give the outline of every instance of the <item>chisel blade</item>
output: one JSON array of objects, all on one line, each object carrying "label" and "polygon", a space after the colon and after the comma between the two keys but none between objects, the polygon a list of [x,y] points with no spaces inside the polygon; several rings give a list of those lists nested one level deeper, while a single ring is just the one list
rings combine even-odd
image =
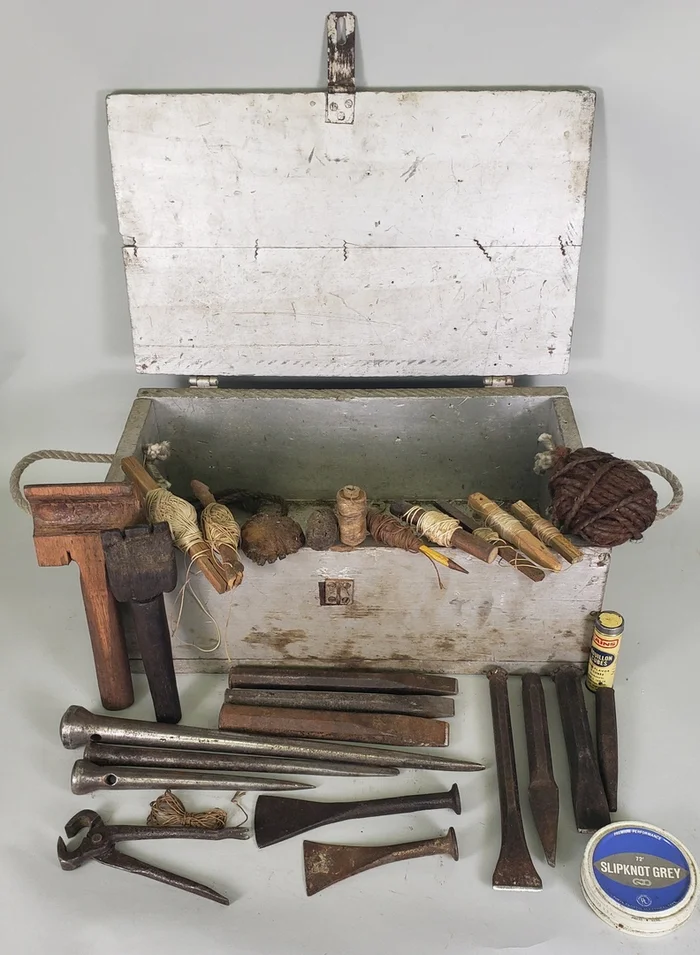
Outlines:
[{"label": "chisel blade", "polygon": [[616,712],[615,693],[614,688],[598,687],[595,694],[596,698],[596,730],[598,762],[601,776],[607,799],[610,812],[617,812],[618,770],[618,738]]},{"label": "chisel blade", "polygon": [[541,678],[536,674],[525,674],[522,679],[523,713],[527,746],[529,770],[528,798],[538,834],[544,851],[547,864],[555,866],[559,812],[559,792],[553,773],[546,705]]}]

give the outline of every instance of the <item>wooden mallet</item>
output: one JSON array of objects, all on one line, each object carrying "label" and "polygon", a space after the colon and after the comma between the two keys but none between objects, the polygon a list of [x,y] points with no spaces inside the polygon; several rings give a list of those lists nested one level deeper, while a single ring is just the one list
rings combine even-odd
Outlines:
[{"label": "wooden mallet", "polygon": [[81,588],[93,653],[98,686],[103,707],[112,711],[130,707],[134,699],[128,655],[118,608],[107,584],[104,556],[100,536],[103,530],[129,528],[144,520],[138,496],[130,485],[119,483],[90,483],[86,484],[41,485],[25,486],[24,491],[34,523],[34,543],[39,566],[64,566],[73,561],[79,566]]},{"label": "wooden mallet", "polygon": [[152,526],[139,526],[122,531],[110,530],[102,533],[102,543],[105,559],[108,584],[115,599],[130,606],[135,633],[154,706],[156,722],[178,723],[182,716],[174,668],[170,632],[166,615],[163,594],[173,590],[177,582],[177,569],[174,546],[168,524],[163,522]]}]

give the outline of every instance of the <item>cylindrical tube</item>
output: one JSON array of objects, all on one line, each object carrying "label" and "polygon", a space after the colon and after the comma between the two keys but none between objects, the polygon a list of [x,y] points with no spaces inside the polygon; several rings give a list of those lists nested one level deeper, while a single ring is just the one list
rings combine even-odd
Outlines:
[{"label": "cylindrical tube", "polygon": [[362,488],[352,485],[348,485],[337,491],[335,512],[338,521],[340,541],[344,544],[350,546],[358,546],[364,541],[367,535],[366,516],[367,518],[368,505],[366,493]]},{"label": "cylindrical tube", "polygon": [[125,746],[89,741],[85,747],[83,758],[97,765],[185,769],[191,770],[258,773],[284,773],[332,776],[398,776],[399,770],[393,767],[367,766],[340,763],[265,756],[255,756],[231,753],[202,752],[189,750],[169,749],[131,745]]},{"label": "cylindrical tube", "polygon": [[220,774],[170,769],[147,769],[135,767],[99,766],[83,759],[75,762],[71,777],[71,789],[74,794],[84,794],[101,790],[188,789],[220,791],[275,791],[313,789],[313,785],[278,779],[243,775]]},{"label": "cylindrical tube", "polygon": [[624,618],[617,612],[604,611],[597,615],[594,629],[589,657],[586,680],[586,687],[594,693],[599,686],[612,688],[614,682],[618,654],[624,628]]},{"label": "cylindrical tube", "polygon": [[91,739],[128,745],[151,745],[168,748],[240,753],[313,759],[326,759],[335,762],[428,769],[439,771],[478,771],[485,768],[482,764],[421,753],[322,741],[289,739],[251,734],[225,732],[210,729],[158,723],[97,715],[80,706],[71,706],[63,715],[60,726],[60,737],[65,748],[73,749],[85,744]]}]

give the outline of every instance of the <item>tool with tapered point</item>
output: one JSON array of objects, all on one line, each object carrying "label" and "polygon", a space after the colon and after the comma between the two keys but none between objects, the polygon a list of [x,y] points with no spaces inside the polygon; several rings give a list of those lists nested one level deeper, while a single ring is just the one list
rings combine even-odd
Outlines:
[{"label": "tool with tapered point", "polygon": [[501,818],[501,850],[492,878],[493,889],[528,890],[541,890],[542,881],[533,864],[527,845],[522,822],[507,684],[508,673],[502,667],[492,667],[487,674],[489,680]]},{"label": "tool with tapered point", "polygon": [[177,569],[174,548],[168,523],[162,522],[152,526],[143,525],[121,530],[104,531],[101,537],[108,583],[112,594],[118,602],[129,605],[134,629],[153,703],[156,721],[176,724],[182,716],[173,661],[171,636],[166,614],[163,594],[173,590],[177,582]]},{"label": "tool with tapered point", "polygon": [[229,672],[229,687],[258,688],[320,691],[325,690],[356,692],[443,695],[455,695],[458,691],[458,681],[452,677],[418,672],[383,670],[346,670],[334,668],[261,666],[255,665],[232,666]]},{"label": "tool with tapered point", "polygon": [[307,896],[311,896],[336,883],[368,870],[394,862],[436,855],[450,855],[456,862],[459,857],[458,845],[454,829],[450,828],[445,836],[399,844],[379,846],[363,846],[331,845],[307,841],[303,842],[305,879]]},{"label": "tool with tapered point", "polygon": [[[470,532],[455,525],[453,517],[451,521],[438,511],[428,511],[417,505],[413,505],[405,501],[395,501],[390,504],[391,513],[416,527],[419,533],[436,543],[456,548],[487,563],[493,562],[498,554],[497,548],[492,544],[475,536]],[[448,543],[442,543],[439,522],[452,526],[445,533],[445,539]],[[436,520],[438,525],[438,534],[431,530],[436,526]]]},{"label": "tool with tapered point", "polygon": [[316,759],[367,765],[428,769],[439,771],[479,771],[485,769],[482,764],[407,750],[386,749],[323,741],[288,739],[251,734],[231,733],[211,729],[167,724],[97,715],[79,706],[70,706],[63,715],[60,726],[60,737],[65,748],[73,749],[94,740],[127,745],[150,745],[164,748],[239,753],[255,755]]},{"label": "tool with tapered point", "polygon": [[97,765],[123,766],[254,773],[286,773],[308,775],[360,777],[364,776],[379,777],[399,775],[399,769],[394,767],[368,766],[318,760],[306,760],[292,758],[158,748],[139,746],[123,746],[91,741],[85,747],[83,758]]},{"label": "tool with tapered point", "polygon": [[596,729],[598,764],[610,812],[617,812],[618,770],[618,737],[616,713],[615,690],[611,687],[598,687],[595,692],[596,714]]},{"label": "tool with tapered point", "polygon": [[580,672],[575,666],[565,666],[557,670],[554,676],[570,771],[572,797],[576,825],[579,832],[594,832],[610,823],[610,814],[607,800],[593,748],[593,742],[586,709]]},{"label": "tool with tapered point", "polygon": [[340,802],[314,802],[306,800],[268,796],[259,797],[255,806],[254,828],[257,845],[262,848],[273,845],[318,827],[341,821],[446,808],[458,814],[462,813],[458,787],[455,783],[448,791],[443,792],[358,801]]},{"label": "tool with tapered point", "polygon": [[528,799],[547,863],[551,866],[555,866],[559,809],[559,792],[553,773],[546,705],[542,682],[539,675],[531,673],[522,677],[522,699],[529,768]]}]

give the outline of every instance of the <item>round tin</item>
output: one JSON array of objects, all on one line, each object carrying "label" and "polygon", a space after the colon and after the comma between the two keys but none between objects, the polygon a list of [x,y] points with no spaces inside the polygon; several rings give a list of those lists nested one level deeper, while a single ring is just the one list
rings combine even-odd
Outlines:
[{"label": "round tin", "polygon": [[600,918],[614,927],[631,934],[646,936],[662,935],[675,930],[689,918],[697,902],[698,888],[697,865],[689,850],[671,834],[655,826],[640,822],[613,823],[598,831],[587,844],[581,867],[581,885],[584,896],[589,905]]}]

